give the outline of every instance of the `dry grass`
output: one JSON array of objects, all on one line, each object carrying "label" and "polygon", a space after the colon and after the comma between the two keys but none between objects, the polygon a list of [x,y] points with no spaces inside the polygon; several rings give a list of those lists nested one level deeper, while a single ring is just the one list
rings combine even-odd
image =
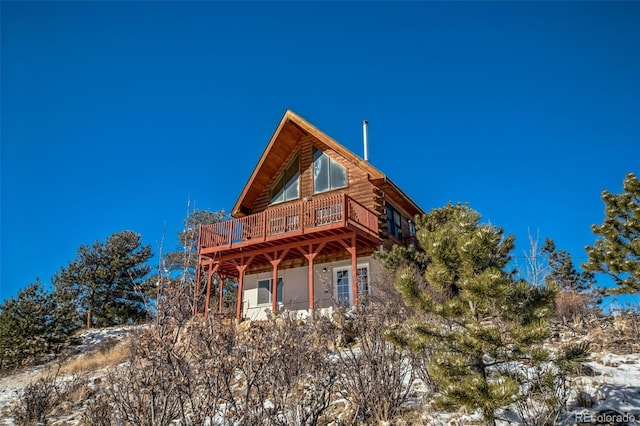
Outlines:
[{"label": "dry grass", "polygon": [[624,355],[640,351],[640,314],[630,309],[625,311],[621,311],[615,315],[610,315],[600,318],[596,327],[591,330],[588,337],[595,351],[606,351],[612,353]]},{"label": "dry grass", "polygon": [[91,372],[103,368],[117,365],[126,360],[130,355],[130,347],[128,338],[102,349],[85,353],[75,358],[65,361],[60,368],[60,374],[69,375]]}]

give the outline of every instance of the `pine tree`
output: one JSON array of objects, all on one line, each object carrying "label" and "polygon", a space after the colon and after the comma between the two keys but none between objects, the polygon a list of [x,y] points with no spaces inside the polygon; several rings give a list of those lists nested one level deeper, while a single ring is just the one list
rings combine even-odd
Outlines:
[{"label": "pine tree", "polygon": [[[465,205],[451,204],[416,219],[417,239],[428,261],[423,274],[410,265],[398,267],[396,285],[407,305],[412,307],[420,314],[412,321],[409,333],[389,332],[389,338],[396,343],[416,349],[427,347],[434,351],[429,364],[430,372],[438,384],[440,394],[436,402],[443,406],[464,406],[473,410],[480,409],[488,423],[494,424],[497,410],[513,403],[521,397],[521,382],[527,378],[513,372],[514,361],[538,365],[549,359],[549,353],[541,346],[549,334],[549,327],[545,319],[552,311],[554,291],[546,287],[534,287],[523,281],[516,281],[512,274],[505,270],[510,261],[515,238],[504,235],[502,229],[480,223],[480,215]],[[395,265],[408,264],[405,259]]]},{"label": "pine tree", "polygon": [[592,232],[599,236],[593,247],[587,246],[586,248],[589,260],[581,266],[588,271],[604,273],[612,277],[618,287],[610,290],[610,294],[640,293],[640,181],[632,172],[625,176],[622,194],[613,194],[605,190],[602,194],[602,199],[605,204],[605,218],[602,225],[592,225]]},{"label": "pine tree", "polygon": [[54,292],[56,299],[65,301],[64,310],[57,312],[72,323],[76,320],[68,317],[72,312],[81,313],[85,316],[87,329],[94,326],[104,327],[142,320],[148,316],[144,297],[149,293],[151,282],[143,280],[151,270],[145,263],[152,257],[151,246],[141,246],[141,236],[131,231],[111,234],[104,244],[97,241],[90,247],[84,245],[80,246],[75,260],[55,274],[53,281],[56,288]]},{"label": "pine tree", "polygon": [[26,360],[33,359],[37,356],[44,353],[53,348],[54,344],[62,336],[55,336],[52,324],[52,312],[54,308],[52,301],[37,278],[36,282],[19,291],[16,298],[6,300],[0,308],[0,368],[16,366]]},{"label": "pine tree", "polygon": [[541,252],[548,256],[549,266],[549,272],[545,279],[548,285],[554,285],[563,290],[567,291],[584,292],[592,288],[594,281],[594,276],[592,272],[586,271],[579,273],[573,265],[571,254],[563,250],[557,250],[553,239],[547,238]]}]

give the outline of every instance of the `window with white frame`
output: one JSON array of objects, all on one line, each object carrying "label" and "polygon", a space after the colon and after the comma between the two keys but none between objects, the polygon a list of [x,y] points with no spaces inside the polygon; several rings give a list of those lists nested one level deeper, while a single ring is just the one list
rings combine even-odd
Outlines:
[{"label": "window with white frame", "polygon": [[[352,270],[351,266],[346,266],[344,267],[334,268],[334,294],[337,302],[352,305],[353,303],[353,287],[351,283],[352,277]],[[371,291],[370,283],[369,264],[359,264],[357,267],[357,276],[358,294],[369,294]]]},{"label": "window with white frame", "polygon": [[[258,298],[257,302],[260,306],[260,304],[268,304],[272,303],[272,285],[273,279],[269,278],[269,279],[258,280]],[[277,302],[283,302],[283,281],[282,277],[278,277],[277,285],[276,292],[277,290],[276,298]]]},{"label": "window with white frame", "polygon": [[357,275],[358,287],[358,294],[370,294],[369,277],[369,270],[368,265],[358,265]]},{"label": "window with white frame", "polygon": [[344,268],[335,270],[335,288],[336,300],[340,303],[345,303],[352,304],[350,278],[350,268]]}]

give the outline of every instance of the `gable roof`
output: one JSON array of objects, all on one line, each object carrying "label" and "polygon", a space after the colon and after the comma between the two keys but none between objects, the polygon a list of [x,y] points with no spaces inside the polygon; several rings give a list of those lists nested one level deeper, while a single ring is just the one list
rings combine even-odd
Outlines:
[{"label": "gable roof", "polygon": [[286,110],[284,115],[264,151],[239,197],[231,211],[231,217],[243,216],[242,205],[251,205],[271,181],[281,164],[295,148],[301,137],[308,135],[312,136],[334,150],[344,158],[368,173],[369,180],[378,186],[385,186],[397,192],[414,206],[418,212],[424,213],[421,209],[380,171],[307,121],[290,110]]}]

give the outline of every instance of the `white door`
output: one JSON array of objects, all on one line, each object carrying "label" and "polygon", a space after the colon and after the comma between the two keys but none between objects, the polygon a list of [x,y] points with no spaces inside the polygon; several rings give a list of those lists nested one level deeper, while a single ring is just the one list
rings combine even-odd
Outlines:
[{"label": "white door", "polygon": [[352,288],[351,281],[351,267],[335,268],[334,271],[334,282],[335,296],[337,303],[342,304],[348,304],[348,306],[352,306],[353,302]]},{"label": "white door", "polygon": [[[348,306],[353,306],[353,287],[351,281],[352,277],[351,273],[352,269],[351,266],[347,266],[334,269],[334,294],[337,302],[341,304],[348,304]],[[370,290],[369,281],[368,264],[358,265],[358,282],[359,294],[364,292],[369,294]]]}]

